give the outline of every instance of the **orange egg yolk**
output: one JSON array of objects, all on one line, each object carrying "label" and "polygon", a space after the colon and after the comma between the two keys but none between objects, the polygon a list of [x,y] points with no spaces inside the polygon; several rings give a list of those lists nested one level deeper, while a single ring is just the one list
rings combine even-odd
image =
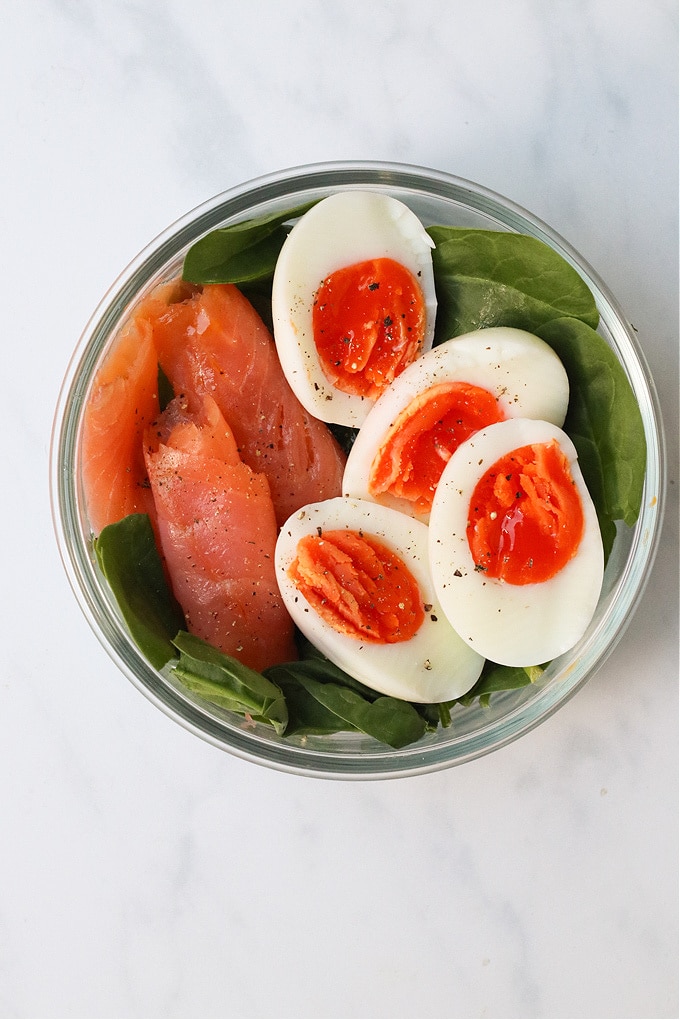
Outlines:
[{"label": "orange egg yolk", "polygon": [[467,536],[476,569],[515,586],[546,581],[556,575],[576,553],[584,531],[584,517],[582,503],[566,457],[556,441],[519,447],[498,460],[482,477],[476,486],[470,503]]},{"label": "orange egg yolk", "polygon": [[377,643],[393,643],[407,641],[417,632],[424,619],[424,612],[418,583],[400,557],[375,538],[356,531],[332,530],[318,535],[309,535],[300,540],[296,549],[297,557],[289,569],[289,575],[300,592],[324,621],[340,633],[359,640]]},{"label": "orange egg yolk", "polygon": [[430,512],[435,490],[445,465],[459,445],[476,431],[504,418],[496,400],[488,390],[463,382],[444,382],[431,387],[417,396],[398,415],[388,431],[371,465],[368,483],[369,493],[376,499],[382,492],[410,501],[416,513],[423,514]]},{"label": "orange egg yolk", "polygon": [[394,379],[418,355],[425,335],[426,317],[424,298],[416,277],[400,263],[388,258],[379,258],[358,263],[338,270],[324,279],[316,295],[313,310],[314,339],[322,368],[328,379],[341,391],[375,400]]}]

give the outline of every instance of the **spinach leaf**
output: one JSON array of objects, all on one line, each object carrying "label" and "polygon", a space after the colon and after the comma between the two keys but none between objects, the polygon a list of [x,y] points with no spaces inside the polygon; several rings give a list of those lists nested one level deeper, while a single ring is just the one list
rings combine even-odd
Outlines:
[{"label": "spinach leaf", "polygon": [[243,716],[250,716],[253,720],[271,724],[279,736],[285,731],[288,721],[288,713],[285,699],[279,687],[260,673],[246,666],[199,638],[185,631],[180,631],[172,641],[180,653],[179,661],[172,672],[186,688],[205,700]]},{"label": "spinach leaf", "polygon": [[414,707],[424,720],[427,732],[435,732],[439,727],[448,728],[452,722],[450,709],[451,703],[444,702],[442,703],[414,703]]},{"label": "spinach leaf", "polygon": [[624,369],[603,337],[584,323],[572,318],[562,318],[546,324],[535,331],[555,350],[562,361],[570,379],[570,400],[564,428],[576,446],[583,475],[596,507],[606,549],[613,539],[615,529],[613,521],[622,520],[632,527],[640,512],[646,463],[646,441],[640,409]]},{"label": "spinach leaf", "polygon": [[288,232],[284,225],[289,221],[300,216],[316,203],[310,202],[279,214],[245,221],[211,231],[192,245],[184,258],[183,279],[188,282],[198,284],[230,283],[235,284],[251,284],[271,277],[280,251]]},{"label": "spinach leaf", "polygon": [[355,690],[368,700],[374,700],[380,695],[375,690],[367,686],[337,665],[313,645],[305,636],[298,632],[296,637],[299,654],[299,660],[291,665],[296,668],[303,661],[317,679],[327,682],[332,681]]},{"label": "spinach leaf", "polygon": [[175,396],[172,384],[159,363],[158,368],[157,377],[158,395],[160,411],[163,411]]},{"label": "spinach leaf", "polygon": [[304,638],[300,637],[300,660],[270,667],[260,674],[185,630],[182,613],[167,585],[148,515],[135,513],[104,529],[95,544],[98,559],[136,643],[158,670],[173,660],[172,673],[184,687],[208,702],[255,721],[272,725],[278,735],[330,734],[340,732],[361,732],[397,749],[419,740],[425,733],[450,724],[450,704],[471,704],[478,696],[484,704],[493,691],[511,689],[529,682],[526,672],[487,663],[478,683],[466,696],[444,705],[420,705],[381,695],[342,670]]},{"label": "spinach leaf", "polygon": [[357,727],[345,719],[339,717],[337,713],[313,696],[300,681],[299,663],[291,663],[272,667],[271,674],[285,695],[288,712],[287,736],[326,735],[342,732],[357,732]]},{"label": "spinach leaf", "polygon": [[371,698],[365,696],[353,687],[327,679],[328,672],[325,663],[317,658],[272,667],[267,670],[267,676],[275,681],[285,693],[290,713],[287,733],[328,733],[342,731],[360,731],[397,749],[421,738],[426,730],[426,722],[410,703],[371,692]]},{"label": "spinach leaf", "polygon": [[343,452],[348,456],[356,439],[359,430],[355,427],[342,425],[334,423],[328,423],[328,428],[334,436]]},{"label": "spinach leaf", "polygon": [[543,671],[543,667],[513,667],[500,665],[487,660],[475,685],[465,694],[451,703],[467,707],[479,698],[481,706],[487,706],[490,698],[493,693],[518,689],[536,681]]},{"label": "spinach leaf", "polygon": [[[306,638],[298,631],[297,640],[300,657],[298,662],[288,664],[293,675],[303,662],[303,670],[309,671],[314,678],[324,682],[333,682],[356,691],[369,702],[375,701],[382,696],[375,690],[365,685],[343,670],[324,655]],[[426,731],[434,731],[441,725],[448,726],[451,721],[448,706],[444,704],[410,703],[415,711],[420,715],[424,722]],[[304,690],[300,696],[297,683],[293,682],[286,690],[288,699],[295,698],[304,701],[307,696]],[[337,716],[333,715],[333,728],[326,732],[335,732],[339,729]],[[311,703],[308,697],[305,711],[312,711]],[[320,730],[306,732],[323,732]],[[348,723],[345,729],[351,728]],[[282,680],[283,685],[288,681]]]},{"label": "spinach leaf", "polygon": [[184,616],[167,584],[150,521],[147,514],[134,514],[104,528],[94,543],[97,559],[138,648],[158,670],[174,660],[171,672],[186,689],[211,703],[235,713],[273,726],[276,733],[326,733],[359,730],[397,748],[418,739],[426,730],[426,722],[410,704],[379,695],[350,676],[304,641],[302,650],[307,659],[271,668],[260,674],[185,630]]},{"label": "spinach leaf", "polygon": [[158,670],[177,655],[170,640],[178,629],[185,626],[184,617],[167,584],[148,514],[133,514],[103,529],[94,544],[97,559],[138,648]]},{"label": "spinach leaf", "polygon": [[255,309],[266,326],[270,334],[273,335],[273,320],[271,304],[272,277],[267,278],[240,285],[239,289]]},{"label": "spinach leaf", "polygon": [[542,324],[552,319],[565,316],[575,317],[595,327],[600,319],[591,291],[576,270],[556,252],[538,239],[525,235],[477,229],[440,226],[430,226],[427,231],[435,242],[433,261],[438,302],[435,343],[481,328],[500,325],[511,326],[533,332]]}]

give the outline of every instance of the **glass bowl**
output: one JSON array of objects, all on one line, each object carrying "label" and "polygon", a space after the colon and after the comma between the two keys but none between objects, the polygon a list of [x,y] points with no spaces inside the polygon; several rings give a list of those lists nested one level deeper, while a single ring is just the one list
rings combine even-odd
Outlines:
[{"label": "glass bowl", "polygon": [[[494,751],[540,724],[579,690],[605,660],[623,634],[644,589],[656,551],[661,525],[665,467],[663,435],[656,393],[643,354],[619,306],[600,279],[569,244],[538,219],[510,201],[478,185],[442,172],[414,166],[373,162],[335,162],[300,167],[261,177],[214,197],[169,227],[128,266],[100,303],[78,343],[64,380],[56,412],[51,449],[51,495],[56,536],[67,575],[83,612],[108,653],[137,688],[170,717],[201,738],[244,759],[292,773],[331,778],[372,779],[424,773],[463,763]],[[540,680],[518,690],[494,694],[488,706],[455,707],[450,725],[398,751],[359,734],[347,733],[324,737],[276,737],[274,730],[213,707],[182,690],[149,665],[132,640],[96,560],[82,492],[80,436],[84,407],[94,374],[113,337],[134,306],[159,284],[179,274],[187,248],[207,231],[239,220],[282,212],[341,189],[360,187],[387,193],[408,204],[426,225],[441,224],[517,232],[538,238],[560,253],[584,278],[595,297],[601,317],[600,332],[622,362],[640,406],[646,435],[647,463],[641,514],[634,528],[619,527],[607,568],[598,609],[583,639],[572,651],[553,661]]]}]

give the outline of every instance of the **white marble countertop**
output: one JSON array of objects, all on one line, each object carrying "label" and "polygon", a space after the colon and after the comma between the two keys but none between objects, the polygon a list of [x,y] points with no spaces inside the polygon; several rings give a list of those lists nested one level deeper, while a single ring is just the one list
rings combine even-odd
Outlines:
[{"label": "white marble countertop", "polygon": [[[677,1017],[678,798],[677,439],[678,288],[677,117],[678,26],[675,0],[552,0],[286,1],[0,0],[2,256],[5,470],[2,527],[3,666],[0,687],[0,1015],[7,1017]],[[603,277],[635,326],[661,393],[669,444],[669,502],[660,555],[636,616],[611,658],[579,694],[539,728],[489,757],[434,775],[371,783],[330,782],[285,774],[243,762],[198,739],[159,712],[120,674],[92,633],[71,593],[55,546],[48,498],[48,447],[59,386],[75,342],[104,292],[132,257],[171,221],[221,190],[282,167],[339,159],[388,160],[431,166],[480,183],[532,210],[571,242]]]}]

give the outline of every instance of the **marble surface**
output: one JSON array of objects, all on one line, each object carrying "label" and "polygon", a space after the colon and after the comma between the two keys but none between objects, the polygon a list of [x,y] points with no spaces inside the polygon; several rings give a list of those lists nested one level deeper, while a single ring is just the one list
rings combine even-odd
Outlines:
[{"label": "marble surface", "polygon": [[[677,1017],[678,797],[677,437],[678,287],[677,116],[678,26],[675,0],[481,0],[232,2],[161,0],[0,0],[0,137],[3,400],[5,488],[1,506],[3,661],[0,682],[0,1015],[8,1017]],[[436,775],[372,783],[329,782],[283,774],[233,758],[187,732],[153,707],[118,671],[95,638],[70,592],[54,541],[48,495],[48,454],[54,405],[70,354],[95,305],[127,262],[168,223],[214,194],[252,177],[302,163],[351,158],[402,161],[443,169],[505,194],[556,227],[603,276],[635,326],[658,385],[669,437],[669,501],[660,554],[637,615],[609,661],[581,692],[540,728],[493,755]]]}]

